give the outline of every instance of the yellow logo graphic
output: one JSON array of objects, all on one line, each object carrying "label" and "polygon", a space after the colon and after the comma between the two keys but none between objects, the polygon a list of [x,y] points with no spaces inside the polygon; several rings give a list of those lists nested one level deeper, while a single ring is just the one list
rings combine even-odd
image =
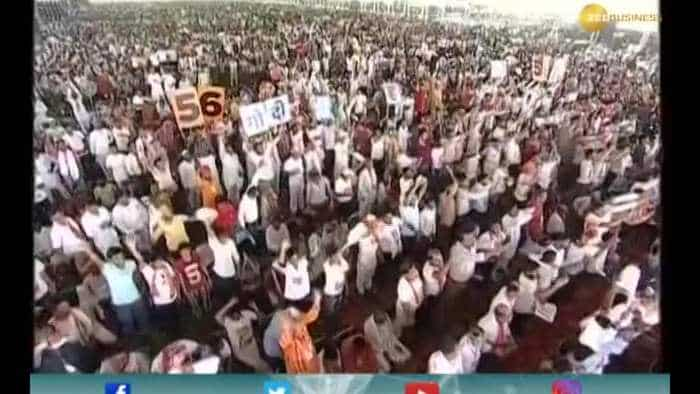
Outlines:
[{"label": "yellow logo graphic", "polygon": [[617,23],[657,22],[660,20],[658,14],[654,13],[610,13],[602,6],[598,4],[587,4],[581,11],[579,15],[579,22],[584,31],[591,33],[599,32],[605,29],[610,22]]},{"label": "yellow logo graphic", "polygon": [[598,4],[587,4],[582,10],[579,15],[579,22],[584,30],[587,32],[598,32],[604,30],[608,23],[607,12],[605,8]]}]

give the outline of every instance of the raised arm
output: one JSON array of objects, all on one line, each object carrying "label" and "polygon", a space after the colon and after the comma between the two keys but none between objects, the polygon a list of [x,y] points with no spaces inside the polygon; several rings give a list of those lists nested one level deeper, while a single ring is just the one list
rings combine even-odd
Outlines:
[{"label": "raised arm", "polygon": [[219,325],[224,326],[224,320],[225,316],[229,309],[233,307],[234,305],[238,303],[238,298],[234,296],[231,300],[227,303],[218,311],[217,312],[215,316],[215,320]]}]

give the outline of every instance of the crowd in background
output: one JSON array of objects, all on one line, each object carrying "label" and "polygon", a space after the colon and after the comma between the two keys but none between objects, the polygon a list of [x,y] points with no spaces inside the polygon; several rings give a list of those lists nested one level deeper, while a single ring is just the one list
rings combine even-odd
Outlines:
[{"label": "crowd in background", "polygon": [[[46,372],[114,372],[201,373],[241,371],[303,373],[336,372],[369,373],[397,371],[415,355],[404,336],[419,329],[441,339],[419,373],[475,373],[485,358],[502,359],[517,350],[524,318],[556,319],[557,293],[580,275],[598,275],[611,282],[609,296],[543,367],[560,372],[599,373],[635,339],[658,325],[659,243],[644,245],[638,261],[621,254],[620,240],[629,227],[645,225],[660,231],[659,178],[661,153],[657,39],[632,35],[579,45],[578,26],[501,24],[464,27],[360,13],[245,4],[163,4],[90,6],[72,18],[42,22],[34,67],[34,226],[35,370]],[[179,129],[168,94],[187,86],[219,86],[227,89],[224,119],[197,129]],[[241,106],[287,94],[293,120],[251,139],[239,121]],[[499,288],[482,317],[452,334],[449,312],[461,303],[467,289],[488,283]],[[344,324],[343,310],[350,301],[368,299],[390,286],[393,307],[373,310],[357,325]],[[544,56],[569,58],[562,79],[534,81],[532,62]],[[620,204],[633,204],[645,200],[641,218],[617,217]],[[333,119],[317,119],[316,96],[330,96]],[[387,97],[386,82],[399,85],[400,105]],[[506,61],[506,75],[494,77],[493,61]],[[162,59],[155,52],[174,49],[177,59]]]}]

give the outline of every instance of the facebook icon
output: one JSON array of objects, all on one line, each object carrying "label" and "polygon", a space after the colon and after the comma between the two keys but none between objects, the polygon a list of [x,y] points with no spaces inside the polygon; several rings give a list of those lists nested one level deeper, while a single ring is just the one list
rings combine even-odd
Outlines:
[{"label": "facebook icon", "polygon": [[107,383],[105,386],[105,394],[131,394],[130,385],[131,384],[121,383]]}]

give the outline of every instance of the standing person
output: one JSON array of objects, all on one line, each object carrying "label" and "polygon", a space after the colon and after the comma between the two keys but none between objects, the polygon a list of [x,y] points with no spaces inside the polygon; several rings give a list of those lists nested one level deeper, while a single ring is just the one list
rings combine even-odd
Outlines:
[{"label": "standing person", "polygon": [[76,154],[70,149],[68,149],[64,141],[59,141],[57,148],[57,160],[60,177],[69,192],[74,192],[80,186],[82,181],[80,165]]},{"label": "standing person", "polygon": [[456,340],[450,336],[446,336],[443,340],[439,350],[432,353],[429,358],[427,370],[429,374],[459,374],[463,373],[463,365],[462,354]]},{"label": "standing person", "polygon": [[103,173],[107,174],[107,170],[106,161],[107,157],[110,152],[110,146],[114,140],[113,136],[109,130],[105,128],[96,128],[89,134],[89,148],[97,163],[100,167]]},{"label": "standing person", "polygon": [[187,242],[183,242],[178,247],[178,257],[173,265],[173,267],[177,275],[179,286],[181,293],[188,302],[193,310],[195,317],[202,316],[202,312],[209,310],[211,302],[211,295],[212,283],[211,278],[206,268],[202,263],[200,257],[197,253],[193,253],[191,245]]},{"label": "standing person", "polygon": [[372,279],[373,279],[377,264],[377,257],[379,248],[379,244],[374,236],[371,234],[360,239],[358,249],[356,283],[358,295],[364,295],[366,291],[372,291]]},{"label": "standing person", "polygon": [[[138,332],[146,332],[150,325],[150,320],[148,308],[138,289],[134,277],[134,272],[137,268],[137,264],[133,260],[125,258],[124,251],[118,247],[113,247],[107,253],[107,261],[104,261],[91,251],[87,251],[92,261],[96,264],[109,285],[110,297],[120,325],[120,331],[122,335],[128,336]],[[139,265],[142,269],[146,264],[139,260]],[[133,244],[129,246],[133,254],[135,248]]]},{"label": "standing person", "polygon": [[415,315],[417,310],[421,305],[425,297],[424,293],[423,282],[418,271],[415,266],[411,265],[402,267],[402,275],[399,280],[397,289],[398,295],[396,303],[396,318],[394,324],[397,336],[401,335],[403,328],[415,325]]},{"label": "standing person", "polygon": [[290,206],[289,208],[292,215],[296,215],[297,212],[303,211],[305,198],[304,197],[304,165],[302,156],[299,152],[293,151],[291,156],[284,162],[284,170],[288,178]]},{"label": "standing person", "polygon": [[272,267],[279,273],[284,275],[285,280],[284,293],[284,297],[288,302],[299,301],[307,297],[310,292],[310,279],[308,269],[309,264],[307,259],[288,244],[284,242],[278,260],[273,263]]},{"label": "standing person", "polygon": [[217,183],[213,177],[213,173],[208,166],[202,166],[199,171],[198,183],[201,196],[202,206],[205,207],[215,209],[216,207],[216,199],[221,194]]},{"label": "standing person", "polygon": [[287,308],[281,318],[281,326],[279,343],[283,353],[286,369],[286,373],[290,374],[305,373],[318,373],[320,370],[320,365],[313,342],[309,334],[307,326],[316,320],[319,314],[320,308],[321,294],[315,291],[312,298],[306,298]]},{"label": "standing person", "polygon": [[242,165],[237,153],[233,149],[231,145],[224,142],[224,135],[220,133],[218,142],[219,150],[219,155],[222,166],[222,179],[226,194],[228,199],[235,204],[237,204],[240,198],[240,194],[243,189],[244,174]]},{"label": "standing person", "polygon": [[76,222],[65,214],[62,210],[58,210],[52,217],[52,223],[50,233],[51,243],[54,254],[61,253],[69,257],[75,257],[78,253],[86,251],[89,247],[86,237]]},{"label": "standing person", "polygon": [[358,186],[359,218],[363,218],[373,211],[377,195],[377,176],[375,171],[369,160],[365,160],[362,165],[359,171]]},{"label": "standing person", "polygon": [[167,247],[170,252],[177,252],[181,244],[190,242],[189,237],[186,231],[185,224],[188,218],[184,215],[174,215],[171,207],[168,204],[164,203],[159,206],[159,208],[161,215],[155,225],[155,228],[152,237],[154,243],[158,241],[161,236],[165,237],[165,242]]},{"label": "standing person", "polygon": [[517,346],[511,332],[509,327],[512,316],[509,311],[509,307],[504,304],[500,304],[495,307],[492,312],[487,313],[478,323],[479,327],[484,331],[485,337],[484,351],[493,353],[499,357],[503,357],[514,350]]},{"label": "standing person", "polygon": [[240,256],[235,244],[228,233],[217,228],[213,237],[209,237],[208,244],[212,251],[214,257],[214,261],[210,268],[210,278],[212,279],[213,291],[213,296],[215,305],[220,305],[233,296],[239,289],[239,284],[236,278],[236,273],[240,263]]},{"label": "standing person", "polygon": [[412,357],[410,350],[404,345],[400,341],[393,330],[392,323],[387,313],[383,311],[376,311],[365,320],[363,328],[365,336],[375,350],[380,369],[384,373],[390,372],[392,368],[392,364],[402,364]]},{"label": "standing person", "polygon": [[261,357],[258,345],[255,339],[252,322],[258,319],[257,315],[253,310],[247,309],[243,309],[239,303],[238,298],[234,297],[216,313],[215,321],[226,330],[233,355],[239,360],[259,373],[271,373],[272,369]]},{"label": "standing person", "polygon": [[264,239],[262,223],[260,194],[257,186],[250,186],[242,198],[238,210],[238,225],[249,232],[252,236],[257,244],[262,244]]},{"label": "standing person", "polygon": [[275,256],[279,255],[283,242],[291,242],[290,234],[287,225],[280,220],[279,216],[275,216],[267,227],[265,232],[265,236],[267,251],[270,254]]},{"label": "standing person", "polygon": [[124,237],[128,238],[133,237],[136,241],[139,250],[150,250],[151,248],[148,226],[149,220],[149,215],[148,211],[144,205],[134,197],[130,197],[127,193],[119,198],[118,202],[112,210],[112,220],[114,225],[121,233]]},{"label": "standing person", "polygon": [[105,162],[105,173],[107,177],[115,182],[120,190],[124,190],[129,179],[129,176],[126,165],[126,156],[123,152],[118,152],[116,146],[112,145],[109,149],[109,153],[106,157]]},{"label": "standing person", "polygon": [[476,372],[481,357],[482,349],[484,342],[484,330],[476,324],[465,334],[459,342],[458,347],[461,353],[462,365],[462,373],[467,374]]},{"label": "standing person", "polygon": [[452,239],[452,230],[456,222],[457,216],[456,197],[459,186],[451,171],[448,166],[448,172],[451,177],[453,182],[439,195],[438,208],[439,225],[438,232],[438,236],[442,243],[447,243],[447,245],[441,245],[445,251]]},{"label": "standing person", "polygon": [[323,266],[325,277],[325,285],[323,291],[323,309],[325,317],[324,321],[326,325],[326,336],[330,338],[336,334],[339,323],[339,314],[342,306],[347,274],[349,270],[349,265],[341,253],[335,253],[325,262]]},{"label": "standing person", "polygon": [[179,322],[177,302],[179,298],[179,286],[176,274],[171,265],[162,259],[157,259],[149,264],[143,265],[140,270],[147,284],[148,284],[153,305],[153,319],[156,326],[161,330],[169,334],[176,334],[179,329]]},{"label": "standing person", "polygon": [[182,159],[178,167],[178,173],[181,184],[187,194],[188,208],[189,212],[193,213],[200,208],[201,196],[199,185],[199,177],[198,179],[195,163],[189,152],[185,151],[182,154]]},{"label": "standing person", "polygon": [[353,202],[354,198],[353,181],[354,174],[351,170],[347,169],[341,172],[339,176],[335,180],[334,189],[334,193],[338,208],[338,213],[345,218],[349,217],[353,211]]},{"label": "standing person", "polygon": [[483,263],[487,261],[487,254],[477,251],[476,242],[472,233],[464,233],[461,238],[452,246],[448,263],[450,279],[457,284],[465,285],[472,277],[477,264]]}]

